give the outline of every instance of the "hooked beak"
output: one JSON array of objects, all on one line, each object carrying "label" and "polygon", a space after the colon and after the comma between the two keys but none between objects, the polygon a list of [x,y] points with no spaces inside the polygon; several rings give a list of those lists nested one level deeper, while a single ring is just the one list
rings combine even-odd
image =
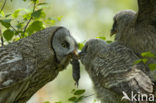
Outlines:
[{"label": "hooked beak", "polygon": [[111,30],[110,36],[112,36],[117,33],[117,26],[115,21],[114,23]]},{"label": "hooked beak", "polygon": [[83,57],[86,53],[86,52],[81,51],[79,54],[79,58]]},{"label": "hooked beak", "polygon": [[112,36],[117,33],[117,30],[114,28],[112,28],[111,31],[110,36]]}]

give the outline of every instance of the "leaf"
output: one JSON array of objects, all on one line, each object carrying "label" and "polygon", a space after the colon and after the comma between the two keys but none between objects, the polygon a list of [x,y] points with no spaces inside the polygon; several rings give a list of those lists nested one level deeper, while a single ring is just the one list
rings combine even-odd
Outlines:
[{"label": "leaf", "polygon": [[156,68],[156,64],[149,64],[150,71],[151,70],[155,70]]},{"label": "leaf", "polygon": [[45,5],[49,3],[47,3],[40,3],[37,5]]},{"label": "leaf", "polygon": [[72,89],[71,93],[72,91],[72,93],[75,92],[75,89]]},{"label": "leaf", "polygon": [[134,64],[139,64],[137,63],[143,62],[144,64],[149,60],[145,58],[137,60],[136,60]]},{"label": "leaf", "polygon": [[76,101],[77,99],[78,98],[74,96],[74,97],[69,98],[68,101]]},{"label": "leaf", "polygon": [[110,40],[105,41],[110,44],[111,43],[113,42]]},{"label": "leaf", "polygon": [[153,53],[149,52],[144,52],[140,54],[142,55],[140,56],[147,57],[156,57]]},{"label": "leaf", "polygon": [[48,101],[44,102],[42,103],[51,103]]},{"label": "leaf", "polygon": [[144,62],[145,63],[149,60],[145,58],[141,60]]},{"label": "leaf", "polygon": [[60,101],[58,102],[54,102],[57,103],[63,103]]},{"label": "leaf", "polygon": [[18,29],[22,29],[24,25],[24,23],[23,22],[19,22],[16,26]]},{"label": "leaf", "polygon": [[84,46],[84,44],[82,43],[78,43],[78,49],[80,49],[81,50]]},{"label": "leaf", "polygon": [[61,21],[63,17],[63,16],[60,16],[56,18],[58,19],[56,20]]},{"label": "leaf", "polygon": [[42,9],[40,9],[32,13],[32,17],[37,18],[41,17],[42,13]]},{"label": "leaf", "polygon": [[103,40],[106,40],[106,37],[95,37]]},{"label": "leaf", "polygon": [[12,15],[13,18],[17,18],[19,14],[19,13],[21,10],[22,9],[17,9],[17,11],[16,9]]},{"label": "leaf", "polygon": [[36,21],[35,21],[28,27],[27,31],[29,34],[29,35],[44,28],[43,24],[44,23],[38,20]]},{"label": "leaf", "polygon": [[138,60],[136,60],[134,64],[137,64],[143,61],[140,59]]},{"label": "leaf", "polygon": [[23,33],[24,32],[19,30],[15,32],[15,35],[19,35]]},{"label": "leaf", "polygon": [[10,25],[11,19],[2,19],[1,21],[0,19],[1,24],[7,28],[8,28],[12,25]]},{"label": "leaf", "polygon": [[77,98],[76,102],[80,102],[82,100],[84,96],[79,96],[81,97]]},{"label": "leaf", "polygon": [[93,103],[96,103],[96,99],[95,100],[94,98]]},{"label": "leaf", "polygon": [[56,24],[56,20],[51,20],[53,19],[49,18],[45,20],[46,25],[47,24],[54,25]]},{"label": "leaf", "polygon": [[38,3],[38,0],[30,0],[35,3],[35,2]]},{"label": "leaf", "polygon": [[5,16],[6,18],[10,16],[12,14],[8,14]]},{"label": "leaf", "polygon": [[27,13],[23,15],[23,19],[26,20],[30,19],[31,15],[31,13]]},{"label": "leaf", "polygon": [[74,95],[80,95],[84,93],[85,91],[86,90],[83,89],[75,91]]},{"label": "leaf", "polygon": [[0,11],[0,17],[4,17],[5,15],[3,11]]},{"label": "leaf", "polygon": [[4,31],[3,34],[4,38],[8,41],[11,40],[14,35],[14,32],[12,30],[8,29]]}]

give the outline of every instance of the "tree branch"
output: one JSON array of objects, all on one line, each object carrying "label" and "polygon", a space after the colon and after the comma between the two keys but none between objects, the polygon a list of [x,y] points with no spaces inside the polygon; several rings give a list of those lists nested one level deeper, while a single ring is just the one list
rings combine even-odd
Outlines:
[{"label": "tree branch", "polygon": [[24,36],[24,32],[25,33],[28,26],[32,19],[32,14],[34,13],[36,5],[36,1],[34,2],[33,11],[30,18],[24,28],[23,35],[21,36]]},{"label": "tree branch", "polygon": [[4,8],[7,0],[5,0],[1,8],[1,9],[0,13]]},{"label": "tree branch", "polygon": [[[8,0],[5,0],[1,8],[1,12],[0,10],[1,13],[4,8],[7,1]],[[5,45],[4,44],[3,36],[2,35],[0,31],[1,37],[1,46]]]}]

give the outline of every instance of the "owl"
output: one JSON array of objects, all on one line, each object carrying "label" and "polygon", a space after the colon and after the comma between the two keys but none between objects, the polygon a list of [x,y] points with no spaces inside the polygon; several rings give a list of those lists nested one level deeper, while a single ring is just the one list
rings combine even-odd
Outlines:
[{"label": "owl", "polygon": [[69,31],[64,27],[58,26],[53,26],[55,27],[50,27],[36,33],[32,35],[22,39],[18,41],[2,47],[0,49],[0,103],[26,103],[34,93],[35,93],[42,87],[47,83],[53,80],[57,76],[59,72],[66,68],[66,67],[69,63],[72,56],[70,55],[75,55],[75,53],[77,49],[77,44],[74,38],[71,36]]},{"label": "owl", "polygon": [[88,41],[87,41],[80,54],[80,59],[82,63],[85,67],[85,69],[88,73],[94,85],[95,90],[98,98],[100,99],[102,103],[130,103],[130,101],[126,101],[126,100],[121,101],[122,97],[123,97],[123,93],[125,93],[130,97],[131,92],[145,94],[143,93],[149,94],[153,92],[153,84],[149,76],[148,75],[148,70],[147,72],[146,67],[143,63],[135,64],[135,61],[139,59],[139,57],[130,49],[124,46],[119,44],[118,42],[114,42],[110,44],[108,44],[104,41],[99,39],[92,39]]},{"label": "owl", "polygon": [[[156,0],[137,0],[138,2],[138,12],[133,11],[131,10],[127,10],[121,11],[114,16],[114,22],[112,26],[111,33],[111,35],[116,34],[115,36],[115,40],[121,44],[133,50],[137,53],[140,54],[143,52],[149,52],[149,51],[156,55],[156,41],[155,43],[156,37]],[[152,61],[154,62],[152,63],[156,63],[156,59]]]}]

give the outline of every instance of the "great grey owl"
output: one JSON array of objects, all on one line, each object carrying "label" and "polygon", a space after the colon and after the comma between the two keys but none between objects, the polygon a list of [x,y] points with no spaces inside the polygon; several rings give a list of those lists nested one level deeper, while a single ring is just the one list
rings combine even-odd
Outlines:
[{"label": "great grey owl", "polygon": [[77,49],[77,44],[73,37],[71,36],[69,31],[65,28],[64,27],[54,26],[55,27],[50,27],[18,41],[2,47],[0,49],[0,103],[26,103],[27,100],[36,92],[47,83],[51,81],[58,75],[59,71],[65,69],[69,62],[71,57]]},{"label": "great grey owl", "polygon": [[[143,52],[149,52],[149,51],[156,55],[156,17],[156,0],[137,0],[138,2],[138,10],[137,14],[136,12],[131,10],[127,10],[121,11],[114,16],[114,23],[111,30],[111,35],[116,34],[115,39],[117,41],[121,44],[126,46],[126,47],[130,48],[139,54]],[[154,63],[156,63],[156,60],[154,60]]]},{"label": "great grey owl", "polygon": [[139,58],[133,51],[126,47],[121,45],[116,42],[109,44],[105,43],[103,40],[97,39],[92,39],[88,41],[87,41],[80,54],[80,59],[85,68],[93,82],[95,90],[96,90],[97,96],[101,101],[103,103],[130,103],[130,101],[121,101],[123,94],[122,95],[123,92],[127,94],[130,97],[131,92],[138,93],[144,93],[148,94],[153,92],[153,84],[149,76],[147,75],[148,73],[144,64],[143,63],[135,64],[134,64],[136,60],[140,59]]}]

